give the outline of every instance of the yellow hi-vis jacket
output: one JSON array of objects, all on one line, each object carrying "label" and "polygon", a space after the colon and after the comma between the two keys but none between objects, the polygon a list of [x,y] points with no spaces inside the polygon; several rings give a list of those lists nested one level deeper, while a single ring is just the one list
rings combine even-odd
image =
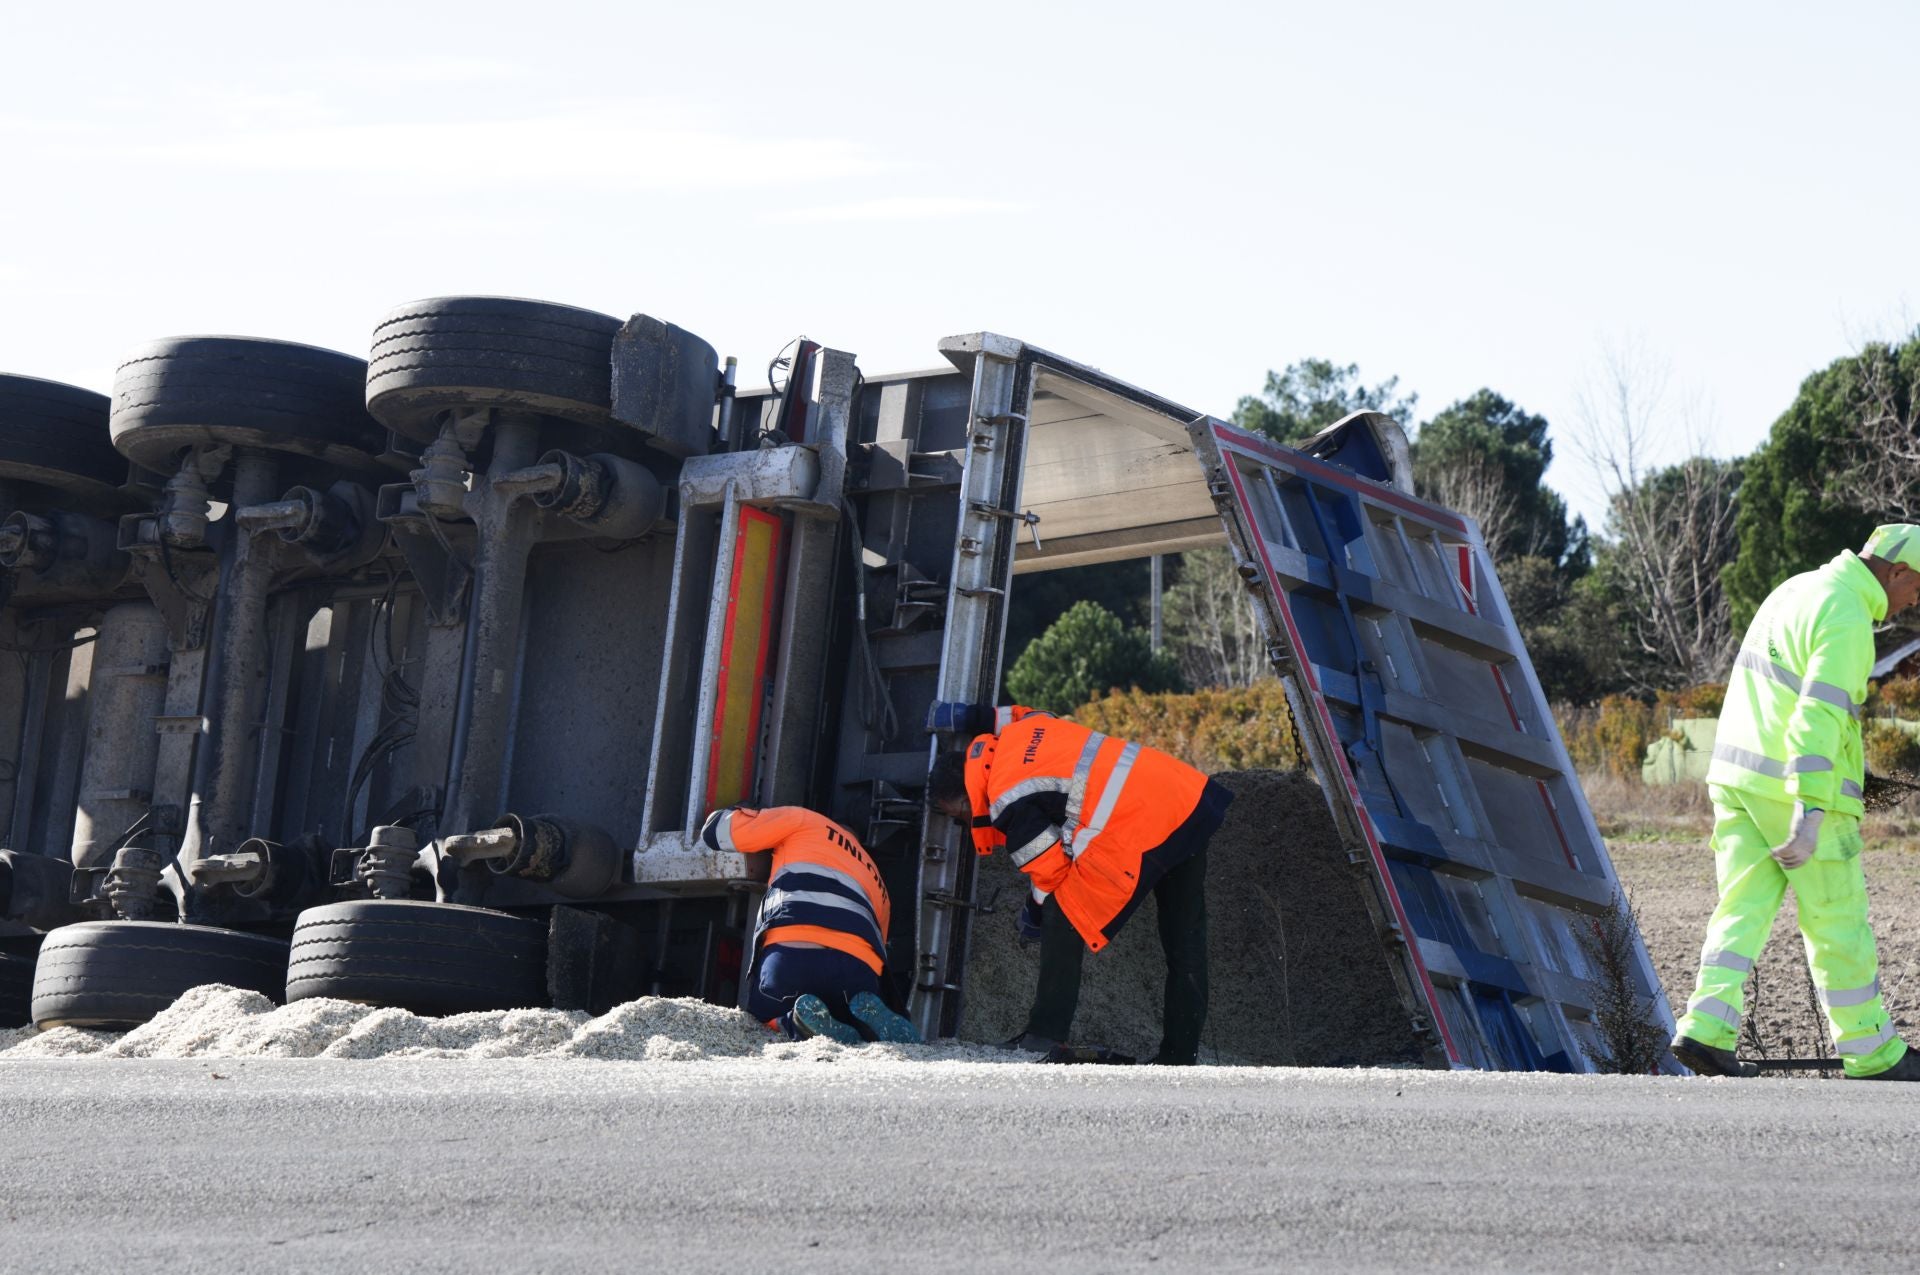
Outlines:
[{"label": "yellow hi-vis jacket", "polygon": [[1845,550],[1828,564],[1785,580],[1763,602],[1743,640],[1730,677],[1707,781],[1778,801],[1856,816],[1862,813],[1863,756],[1861,714],[1875,653],[1873,630],[1889,607],[1885,591],[1858,555]]}]

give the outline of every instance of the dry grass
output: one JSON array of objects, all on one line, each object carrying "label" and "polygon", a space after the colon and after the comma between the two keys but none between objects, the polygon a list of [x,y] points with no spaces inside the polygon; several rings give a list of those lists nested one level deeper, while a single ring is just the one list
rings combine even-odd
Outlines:
[{"label": "dry grass", "polygon": [[[1712,806],[1704,784],[1691,783],[1652,786],[1604,773],[1581,775],[1581,784],[1600,832],[1609,841],[1705,842],[1712,831]],[[1915,794],[1898,804],[1868,811],[1862,822],[1862,833],[1868,845],[1899,845],[1920,843],[1920,794]]]},{"label": "dry grass", "polygon": [[1704,785],[1692,784],[1648,786],[1636,778],[1624,778],[1608,773],[1582,775],[1581,784],[1601,834],[1610,841],[1684,841],[1697,837],[1704,839],[1711,829],[1712,809]]}]

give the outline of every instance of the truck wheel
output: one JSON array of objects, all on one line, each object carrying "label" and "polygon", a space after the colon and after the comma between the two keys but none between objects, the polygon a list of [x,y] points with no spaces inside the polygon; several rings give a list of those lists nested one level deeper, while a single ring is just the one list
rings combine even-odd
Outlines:
[{"label": "truck wheel", "polygon": [[134,350],[116,371],[111,416],[112,443],[120,453],[148,469],[170,473],[183,449],[202,444],[232,444],[314,457],[336,466],[365,470],[385,448],[385,433],[363,408],[366,363],[343,353],[290,342],[217,336],[163,338]]},{"label": "truck wheel", "polygon": [[588,425],[610,426],[612,345],[621,321],[597,312],[533,300],[493,297],[445,297],[422,300],[394,309],[375,328],[365,384],[366,408],[385,426],[423,443],[436,437],[438,413],[459,407],[491,407],[532,412]]},{"label": "truck wheel", "polygon": [[109,400],[105,395],[66,384],[24,376],[0,375],[0,479],[36,484],[63,493],[94,499],[110,499],[128,477],[128,461],[113,449],[109,429]]},{"label": "truck wheel", "polygon": [[482,908],[420,901],[364,900],[322,906],[304,911],[296,922],[287,974],[287,1000],[328,997],[434,1015],[545,1006],[547,926],[539,921]]},{"label": "truck wheel", "polygon": [[279,1002],[284,985],[288,946],[285,940],[225,929],[169,922],[110,921],[81,923],[58,928],[42,944],[33,981],[32,1020],[40,1027],[64,1026],[126,1028],[145,1023],[195,986],[220,984],[259,992]]},{"label": "truck wheel", "polygon": [[31,1006],[35,961],[33,957],[0,953],[0,1029],[15,1028],[27,1025],[31,1020]]}]

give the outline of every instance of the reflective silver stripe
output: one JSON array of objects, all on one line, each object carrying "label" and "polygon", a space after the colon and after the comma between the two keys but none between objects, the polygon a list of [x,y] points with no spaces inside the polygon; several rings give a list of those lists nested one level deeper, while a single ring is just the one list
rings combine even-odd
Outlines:
[{"label": "reflective silver stripe", "polygon": [[1816,988],[1816,993],[1821,1003],[1828,1008],[1848,1008],[1868,1004],[1881,996],[1881,987],[1878,978],[1868,987],[1830,991]]},{"label": "reflective silver stripe", "polygon": [[1716,743],[1712,756],[1714,761],[1723,761],[1735,766],[1775,778],[1785,779],[1786,769],[1782,763],[1764,755],[1725,743]]},{"label": "reflective silver stripe", "polygon": [[1840,788],[1843,795],[1857,799],[1863,799],[1863,791],[1861,786],[1850,779],[1843,778],[1840,782]]},{"label": "reflective silver stripe", "polygon": [[1795,773],[1829,772],[1835,768],[1831,758],[1815,755],[1802,755],[1791,758],[1786,767],[1788,772]]},{"label": "reflective silver stripe", "polygon": [[847,898],[841,895],[820,891],[769,889],[766,894],[762,912],[774,912],[780,904],[789,902],[829,907],[852,912],[878,924],[870,906]]},{"label": "reflective silver stripe", "polygon": [[1707,954],[1703,959],[1704,965],[1731,970],[1743,974],[1750,974],[1755,967],[1753,960],[1729,949],[1722,949]]},{"label": "reflective silver stripe", "polygon": [[1689,1004],[1689,1012],[1719,1019],[1737,1030],[1741,1022],[1741,1012],[1717,997],[1702,997]]},{"label": "reflective silver stripe", "polygon": [[996,708],[996,717],[995,734],[1005,729],[1014,722],[1012,707],[1004,706]]},{"label": "reflective silver stripe", "polygon": [[1801,688],[1801,694],[1806,697],[1815,699],[1838,708],[1852,716],[1859,716],[1863,707],[1856,704],[1848,691],[1833,684],[1819,681],[1809,678]]},{"label": "reflective silver stripe", "polygon": [[1050,829],[1040,834],[1012,853],[1011,860],[1015,867],[1023,867],[1039,857],[1059,841],[1058,829]]},{"label": "reflective silver stripe", "polygon": [[1735,666],[1749,671],[1765,679],[1785,687],[1802,696],[1815,699],[1838,708],[1857,718],[1863,711],[1863,706],[1855,703],[1850,693],[1837,685],[1810,678],[1803,680],[1785,667],[1756,651],[1742,649],[1736,656]]},{"label": "reflective silver stripe", "polygon": [[868,931],[867,937],[876,941],[884,948],[885,938],[877,917],[871,908],[836,894],[816,891],[788,891],[769,889],[764,897],[756,921],[753,947],[757,950],[766,931],[784,924],[810,924],[804,921],[783,920],[775,914],[787,903],[814,905],[846,912],[859,919]]},{"label": "reflective silver stripe", "polygon": [[844,885],[863,898],[867,897],[868,888],[850,874],[833,868],[811,863],[789,863],[769,881],[769,890],[782,889],[781,880],[789,875],[802,873],[829,878]]},{"label": "reflective silver stripe", "polygon": [[1099,732],[1092,732],[1087,740],[1077,761],[1068,791],[1064,825],[1070,830],[1079,824],[1079,815],[1084,802],[1091,771],[1101,747],[1109,737]]},{"label": "reflective silver stripe", "polygon": [[1067,792],[1068,781],[1055,777],[1040,776],[1024,780],[1014,785],[991,802],[989,817],[996,820],[1015,803],[1029,796],[1051,792]]},{"label": "reflective silver stripe", "polygon": [[1896,1033],[1890,1020],[1874,1036],[1836,1042],[1836,1050],[1843,1056],[1870,1054],[1895,1037]]},{"label": "reflective silver stripe", "polygon": [[1734,668],[1742,668],[1767,680],[1788,688],[1792,692],[1831,706],[1853,716],[1860,716],[1860,707],[1843,687],[1811,678],[1804,681],[1787,666],[1767,659],[1757,651],[1743,651],[1734,658]]},{"label": "reflective silver stripe", "polygon": [[728,852],[737,852],[736,847],[731,835],[730,825],[735,812],[730,811],[721,815],[715,822],[715,837],[721,849]]},{"label": "reflective silver stripe", "polygon": [[1118,802],[1133,765],[1141,750],[1139,743],[1127,743],[1108,778],[1099,802],[1081,834],[1076,837],[1069,853],[1076,859],[1101,835]]},{"label": "reflective silver stripe", "polygon": [[1756,651],[1742,649],[1736,656],[1735,665],[1782,685],[1798,693],[1801,689],[1801,678],[1789,670]]}]

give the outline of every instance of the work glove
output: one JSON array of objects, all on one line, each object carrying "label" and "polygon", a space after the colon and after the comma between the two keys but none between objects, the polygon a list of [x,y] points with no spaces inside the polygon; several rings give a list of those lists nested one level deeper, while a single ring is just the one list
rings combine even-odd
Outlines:
[{"label": "work glove", "polygon": [[1041,941],[1042,937],[1045,899],[1030,892],[1016,918],[1016,923],[1020,940],[1023,945]]},{"label": "work glove", "polygon": [[1783,869],[1792,870],[1801,867],[1813,857],[1817,845],[1819,830],[1824,817],[1824,810],[1810,809],[1797,802],[1787,841],[1771,850],[1772,857]]}]

